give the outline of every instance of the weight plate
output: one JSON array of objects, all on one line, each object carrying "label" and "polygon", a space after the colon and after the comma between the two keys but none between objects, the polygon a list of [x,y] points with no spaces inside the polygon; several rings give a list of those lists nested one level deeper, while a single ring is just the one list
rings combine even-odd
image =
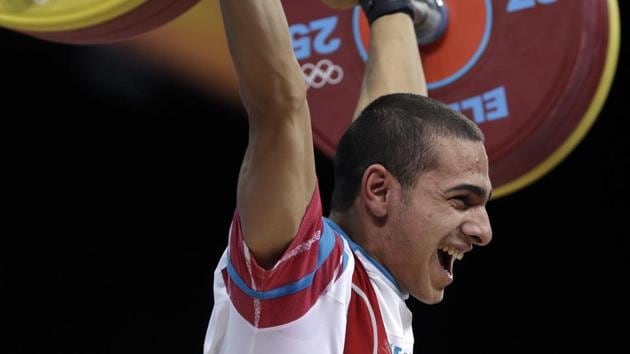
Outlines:
[{"label": "weight plate", "polygon": [[88,27],[108,21],[132,10],[147,1],[145,0],[33,0],[29,1],[11,0],[0,0],[0,25],[20,31],[28,31],[47,32],[71,30]]},{"label": "weight plate", "polygon": [[[445,0],[449,13],[449,24],[441,40],[420,50],[431,96],[448,104],[477,123],[485,134],[495,198],[513,192],[535,181],[557,165],[579,143],[595,120],[604,102],[613,78],[619,50],[619,15],[616,0],[559,1],[555,0]],[[369,32],[367,21],[359,7],[348,10],[334,10],[317,1],[299,2],[285,0],[283,4],[288,18],[295,52],[307,81],[315,143],[327,156],[333,156],[337,143],[351,120],[358,96],[366,61]]]},{"label": "weight plate", "polygon": [[[111,0],[107,1],[97,0],[44,0],[29,2],[22,2],[6,0],[0,0],[0,25],[11,28],[42,39],[58,42],[77,44],[95,44],[117,42],[145,33],[168,22],[194,6],[199,0]],[[27,3],[32,4],[21,9],[16,5],[8,5],[15,3]]]}]

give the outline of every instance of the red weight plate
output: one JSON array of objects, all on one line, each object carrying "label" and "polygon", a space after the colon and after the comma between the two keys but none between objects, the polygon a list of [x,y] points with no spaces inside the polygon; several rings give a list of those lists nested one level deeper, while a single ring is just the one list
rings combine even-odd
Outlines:
[{"label": "red weight plate", "polygon": [[[495,195],[500,196],[517,190],[541,177],[564,158],[584,135],[596,117],[610,86],[618,53],[618,10],[615,0],[558,1],[554,0],[445,0],[449,13],[449,23],[443,38],[434,44],[421,50],[430,96],[446,103],[465,114],[477,123],[485,133]],[[327,155],[333,156],[337,143],[351,119],[357,99],[365,65],[369,32],[367,22],[358,6],[350,10],[333,10],[318,2],[297,2],[286,0],[284,4],[289,21],[295,51],[309,86],[308,98],[310,103],[316,146]]]}]

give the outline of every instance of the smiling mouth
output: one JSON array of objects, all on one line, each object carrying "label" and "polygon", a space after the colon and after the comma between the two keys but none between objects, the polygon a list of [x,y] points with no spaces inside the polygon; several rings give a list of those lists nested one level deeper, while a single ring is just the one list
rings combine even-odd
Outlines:
[{"label": "smiling mouth", "polygon": [[447,246],[441,246],[438,250],[438,259],[442,267],[448,274],[452,279],[453,275],[453,267],[455,260],[461,260],[464,254],[461,252],[451,247]]}]

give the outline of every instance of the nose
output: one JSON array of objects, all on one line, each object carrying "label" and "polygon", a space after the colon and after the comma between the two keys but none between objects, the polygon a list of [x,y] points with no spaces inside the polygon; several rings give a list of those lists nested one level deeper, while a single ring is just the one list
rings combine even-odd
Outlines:
[{"label": "nose", "polygon": [[467,220],[462,224],[462,232],[471,239],[473,244],[479,246],[484,246],[491,242],[492,236],[492,231],[488,214],[484,206],[472,210]]}]

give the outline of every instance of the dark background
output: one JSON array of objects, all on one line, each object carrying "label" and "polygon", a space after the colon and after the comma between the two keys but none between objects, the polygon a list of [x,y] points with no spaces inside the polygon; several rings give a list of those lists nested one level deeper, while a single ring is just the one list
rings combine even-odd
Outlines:
[{"label": "dark background", "polygon": [[[114,48],[56,45],[0,29],[0,115],[2,143],[3,227],[0,249],[0,319],[3,327],[0,348],[1,353],[200,353],[212,305],[212,272],[226,242],[228,226],[235,201],[235,183],[246,140],[246,118],[241,108],[226,104]],[[457,279],[441,305],[428,306],[412,301],[417,353],[519,353],[585,351],[601,353],[626,345],[628,329],[628,246],[629,230],[628,117],[628,48],[622,44],[617,73],[609,98],[593,128],[567,159],[538,182],[518,192],[488,204],[495,235],[492,245],[468,255],[457,267]],[[330,160],[318,153],[317,164],[323,197],[332,190],[332,168]],[[630,11],[627,2],[619,1],[624,25]],[[628,37],[627,25],[622,27],[622,40]]]}]

